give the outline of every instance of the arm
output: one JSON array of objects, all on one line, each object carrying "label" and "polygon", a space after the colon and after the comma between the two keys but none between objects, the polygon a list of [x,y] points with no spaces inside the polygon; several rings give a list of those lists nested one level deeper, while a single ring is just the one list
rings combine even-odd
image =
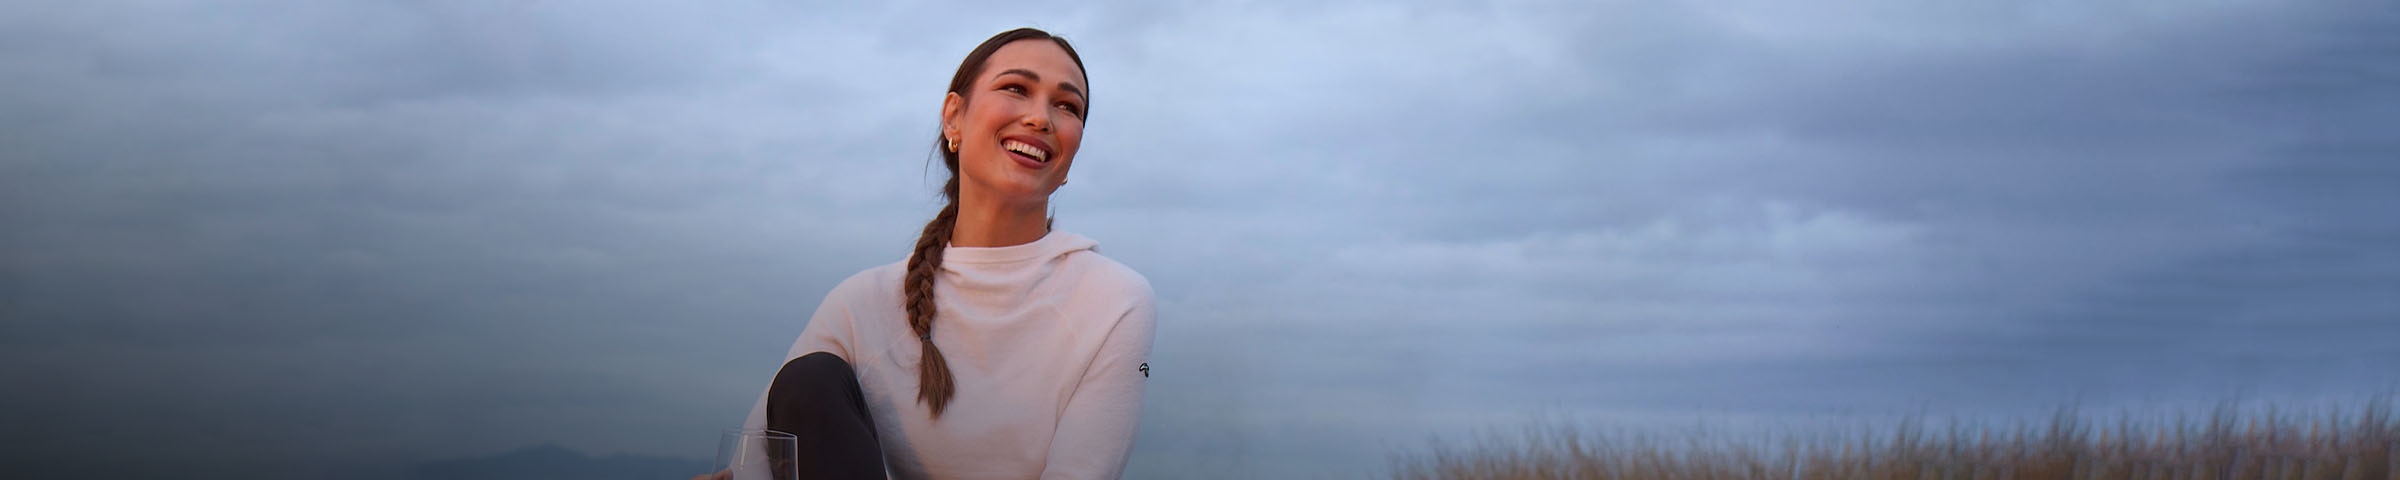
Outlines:
[{"label": "arm", "polygon": [[1135,303],[1113,326],[1062,413],[1048,455],[1042,479],[1116,479],[1122,475],[1136,432],[1147,374],[1144,370],[1153,340],[1155,314],[1150,294],[1145,288]]}]

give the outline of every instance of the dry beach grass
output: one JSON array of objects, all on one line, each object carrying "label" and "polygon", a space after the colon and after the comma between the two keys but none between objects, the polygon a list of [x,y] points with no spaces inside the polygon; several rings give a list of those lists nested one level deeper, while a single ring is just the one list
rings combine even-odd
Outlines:
[{"label": "dry beach grass", "polygon": [[2400,419],[2393,418],[2389,396],[2358,407],[2321,412],[2243,411],[2227,406],[2197,417],[2182,414],[2165,421],[2140,421],[2128,415],[2097,419],[2064,409],[2044,422],[2003,427],[1947,425],[1932,429],[1922,419],[1867,433],[1848,436],[1712,439],[1705,435],[1672,438],[1653,435],[1601,434],[1558,424],[1535,426],[1511,436],[1489,436],[1466,446],[1437,445],[1396,458],[1393,467],[1397,479],[1553,479],[1640,480],[1786,479],[1995,480],[2235,480],[2400,480]]}]

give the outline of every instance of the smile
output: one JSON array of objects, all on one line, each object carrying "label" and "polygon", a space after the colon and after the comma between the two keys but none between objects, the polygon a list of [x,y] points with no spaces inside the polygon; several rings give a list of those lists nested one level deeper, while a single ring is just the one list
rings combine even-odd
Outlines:
[{"label": "smile", "polygon": [[1042,146],[1027,141],[1012,138],[1003,140],[1001,145],[1005,150],[1023,155],[1038,163],[1046,163],[1049,157],[1049,151]]}]

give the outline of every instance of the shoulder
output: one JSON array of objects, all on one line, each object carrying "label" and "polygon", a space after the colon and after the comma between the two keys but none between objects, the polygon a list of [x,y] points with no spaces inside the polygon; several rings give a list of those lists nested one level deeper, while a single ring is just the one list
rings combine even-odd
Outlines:
[{"label": "shoulder", "polygon": [[852,303],[857,302],[874,302],[897,297],[901,281],[905,273],[905,260],[869,268],[854,274],[837,284],[827,295],[828,302]]},{"label": "shoulder", "polygon": [[1150,283],[1145,276],[1128,266],[1096,251],[1088,249],[1070,253],[1065,260],[1069,267],[1077,271],[1081,278],[1076,283],[1081,293],[1122,301],[1127,307],[1147,306],[1153,302],[1155,293]]}]

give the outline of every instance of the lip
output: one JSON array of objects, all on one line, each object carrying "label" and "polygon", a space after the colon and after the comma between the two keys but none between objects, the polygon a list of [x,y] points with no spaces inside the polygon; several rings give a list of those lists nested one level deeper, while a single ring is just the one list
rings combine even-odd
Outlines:
[{"label": "lip", "polygon": [[1057,159],[1058,151],[1050,144],[1034,137],[1019,135],[1002,137],[1004,142],[1011,140],[1031,145],[1049,153],[1048,157],[1049,161],[1037,160],[1019,153],[1002,149],[1009,157],[1017,161],[1020,165],[1033,169],[1041,169]]}]

